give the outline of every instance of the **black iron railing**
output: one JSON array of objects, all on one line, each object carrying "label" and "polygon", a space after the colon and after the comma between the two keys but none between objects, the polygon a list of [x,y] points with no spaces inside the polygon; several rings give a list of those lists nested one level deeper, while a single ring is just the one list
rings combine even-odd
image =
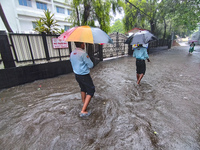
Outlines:
[{"label": "black iron railing", "polygon": [[9,33],[10,44],[14,58],[14,62],[15,61],[18,63],[27,62],[31,62],[34,64],[38,62],[45,61],[61,60],[69,58],[70,53],[68,48],[60,49],[54,49],[52,45],[52,38],[56,38],[59,36],[57,35],[36,34],[17,34],[11,33],[10,35]]}]

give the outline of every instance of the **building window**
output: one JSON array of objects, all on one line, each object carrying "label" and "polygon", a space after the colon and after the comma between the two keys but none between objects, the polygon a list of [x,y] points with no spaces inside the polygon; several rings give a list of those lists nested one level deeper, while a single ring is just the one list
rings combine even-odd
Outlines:
[{"label": "building window", "polygon": [[31,0],[17,0],[19,1],[19,5],[25,6],[32,7],[31,2]]},{"label": "building window", "polygon": [[64,30],[66,31],[71,28],[69,27],[71,26],[64,26]]},{"label": "building window", "polygon": [[58,7],[56,6],[57,13],[60,13],[65,14],[65,12],[64,8],[60,7]]},{"label": "building window", "polygon": [[69,16],[72,12],[72,11],[68,9],[68,14]]},{"label": "building window", "polygon": [[37,7],[38,9],[47,10],[47,4],[39,2],[36,2]]},{"label": "building window", "polygon": [[35,30],[36,27],[36,22],[32,22],[32,25]]}]

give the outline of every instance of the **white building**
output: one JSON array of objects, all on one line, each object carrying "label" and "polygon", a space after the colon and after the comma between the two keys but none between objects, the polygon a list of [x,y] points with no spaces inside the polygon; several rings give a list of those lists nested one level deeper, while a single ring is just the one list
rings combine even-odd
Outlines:
[{"label": "white building", "polygon": [[[59,26],[57,28],[61,29],[61,28],[66,30],[69,29],[71,25],[72,24],[68,22],[68,20],[72,11],[72,7],[71,9],[70,4],[71,0],[68,1],[64,0],[0,0],[0,2],[7,20],[11,28],[14,33],[34,33],[33,29],[34,29],[36,22],[39,18],[44,17],[44,10],[48,10],[47,9],[51,11],[51,14],[54,14],[54,18]],[[0,30],[3,30],[7,31],[1,18],[0,20]]]}]

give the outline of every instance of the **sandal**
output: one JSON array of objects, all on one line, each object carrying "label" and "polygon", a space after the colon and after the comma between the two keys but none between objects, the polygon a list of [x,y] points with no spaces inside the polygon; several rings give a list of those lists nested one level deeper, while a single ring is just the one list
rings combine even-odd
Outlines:
[{"label": "sandal", "polygon": [[86,112],[88,113],[80,113],[80,117],[88,117],[91,113],[91,111]]}]

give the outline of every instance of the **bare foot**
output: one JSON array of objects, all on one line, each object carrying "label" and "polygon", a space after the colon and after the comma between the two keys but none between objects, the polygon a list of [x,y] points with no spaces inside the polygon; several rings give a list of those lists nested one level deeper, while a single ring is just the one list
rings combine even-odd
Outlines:
[{"label": "bare foot", "polygon": [[85,111],[81,111],[81,113],[87,114],[89,112]]}]

